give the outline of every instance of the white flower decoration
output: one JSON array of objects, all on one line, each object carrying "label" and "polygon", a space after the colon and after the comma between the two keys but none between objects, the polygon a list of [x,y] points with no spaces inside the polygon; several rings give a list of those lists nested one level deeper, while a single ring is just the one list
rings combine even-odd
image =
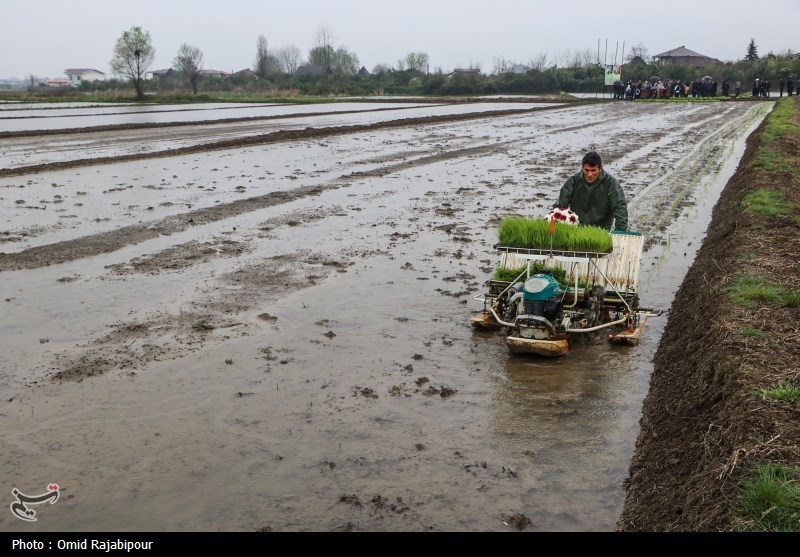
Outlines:
[{"label": "white flower decoration", "polygon": [[547,221],[554,221],[561,222],[565,224],[575,225],[579,225],[579,219],[576,213],[567,208],[552,208],[546,217]]}]

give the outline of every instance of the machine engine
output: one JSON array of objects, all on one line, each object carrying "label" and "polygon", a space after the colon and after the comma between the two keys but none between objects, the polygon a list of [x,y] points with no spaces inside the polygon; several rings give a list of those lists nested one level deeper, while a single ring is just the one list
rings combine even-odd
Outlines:
[{"label": "machine engine", "polygon": [[540,273],[529,277],[524,283],[519,302],[520,306],[515,322],[519,335],[524,338],[532,339],[548,339],[556,334],[556,325],[560,320],[563,310],[562,300],[565,290],[550,274]]}]

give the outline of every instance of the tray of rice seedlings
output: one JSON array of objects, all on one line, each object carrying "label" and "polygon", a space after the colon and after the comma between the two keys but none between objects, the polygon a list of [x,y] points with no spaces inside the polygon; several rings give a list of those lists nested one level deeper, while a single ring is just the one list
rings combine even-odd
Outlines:
[{"label": "tray of rice seedlings", "polygon": [[[520,276],[527,270],[525,266],[513,268],[502,266],[498,266],[490,280],[510,282],[520,280]],[[562,268],[548,268],[541,262],[531,262],[531,267],[530,271],[531,275],[539,273],[546,273],[550,275],[562,284],[566,284],[566,271]]]},{"label": "tray of rice seedlings", "polygon": [[572,252],[611,253],[613,248],[611,235],[608,230],[598,227],[585,225],[577,226],[555,222],[551,222],[547,219],[530,219],[522,217],[506,217],[501,221],[498,231],[499,245],[505,247]]}]

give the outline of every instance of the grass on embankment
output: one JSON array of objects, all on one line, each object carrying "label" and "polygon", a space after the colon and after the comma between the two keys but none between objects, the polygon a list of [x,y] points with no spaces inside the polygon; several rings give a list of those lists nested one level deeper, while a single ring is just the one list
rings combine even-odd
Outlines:
[{"label": "grass on embankment", "polygon": [[[751,466],[739,484],[740,491],[736,511],[738,530],[776,532],[800,532],[800,466],[787,466],[785,462],[772,462],[762,459]],[[768,173],[772,183],[783,184],[800,175],[800,152],[785,145],[800,145],[800,119],[798,115],[800,105],[795,97],[781,100],[767,117],[761,138],[761,145],[750,168],[757,173]],[[764,307],[800,308],[800,292],[792,288],[785,277],[768,277],[754,269],[750,271],[736,273],[727,291],[729,298],[738,305],[745,308]],[[771,189],[757,189],[745,197],[742,209],[764,220],[764,227],[759,226],[757,233],[769,234],[769,220],[778,217],[790,217],[795,224],[800,223],[800,208],[786,199],[786,195]],[[800,378],[794,376],[759,390],[756,395],[773,404],[788,403],[800,406]],[[742,336],[761,340],[756,328],[741,331]]]}]

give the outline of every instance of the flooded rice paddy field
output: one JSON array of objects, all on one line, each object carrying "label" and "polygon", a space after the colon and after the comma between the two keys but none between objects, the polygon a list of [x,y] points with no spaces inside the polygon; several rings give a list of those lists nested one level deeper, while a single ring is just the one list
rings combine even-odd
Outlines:
[{"label": "flooded rice paddy field", "polygon": [[[25,523],[8,512],[0,514],[2,531],[529,531],[613,531],[624,501],[623,484],[636,440],[640,410],[665,316],[652,319],[637,348],[585,343],[558,360],[511,355],[499,334],[471,330],[468,317],[483,306],[476,298],[496,266],[496,227],[504,215],[543,216],[586,149],[598,150],[629,196],[631,227],[648,237],[639,289],[642,303],[667,309],[704,236],[707,215],[741,155],[744,140],[771,108],[771,103],[593,103],[520,107],[515,113],[462,104],[287,117],[286,126],[304,129],[305,137],[257,143],[279,120],[262,129],[247,123],[198,122],[182,126],[0,137],[0,300],[3,310],[0,363],[3,492],[40,493],[50,482],[60,485],[60,501],[37,508],[37,522]],[[25,166],[72,160],[74,167],[50,171]],[[191,143],[198,150],[188,154],[158,152]],[[88,128],[101,113],[72,118]],[[218,138],[248,140],[221,150]]]}]

